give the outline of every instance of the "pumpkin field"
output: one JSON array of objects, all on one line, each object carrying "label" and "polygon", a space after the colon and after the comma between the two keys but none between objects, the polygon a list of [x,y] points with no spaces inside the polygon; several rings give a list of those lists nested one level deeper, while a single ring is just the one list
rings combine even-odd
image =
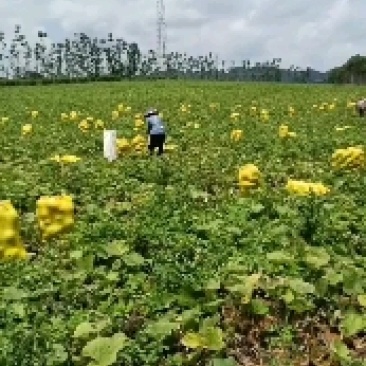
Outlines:
[{"label": "pumpkin field", "polygon": [[[7,366],[236,366],[305,366],[366,365],[366,120],[355,112],[355,102],[366,95],[366,88],[352,86],[292,85],[262,83],[151,81],[11,87],[0,89],[0,366]],[[169,129],[164,156],[148,156],[144,113],[149,106],[157,108]],[[103,129],[117,130],[119,158],[109,163],[103,156]]]}]

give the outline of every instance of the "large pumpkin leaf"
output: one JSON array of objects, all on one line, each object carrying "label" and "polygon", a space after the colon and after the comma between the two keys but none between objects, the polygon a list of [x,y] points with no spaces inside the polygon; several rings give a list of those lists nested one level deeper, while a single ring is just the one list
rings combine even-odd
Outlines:
[{"label": "large pumpkin leaf", "polygon": [[342,333],[347,337],[349,337],[355,335],[360,332],[366,330],[366,317],[363,315],[351,312],[351,313],[346,314],[342,321],[341,322],[340,326],[342,330]]},{"label": "large pumpkin leaf", "polygon": [[311,266],[317,269],[318,269],[328,264],[330,260],[330,256],[326,250],[325,248],[320,247],[318,248],[309,248],[306,254],[305,255],[304,261]]},{"label": "large pumpkin leaf", "polygon": [[121,257],[128,253],[130,249],[126,242],[122,241],[117,241],[117,240],[107,244],[104,249],[107,255],[111,257],[113,256],[117,257]]},{"label": "large pumpkin leaf", "polygon": [[300,294],[310,294],[315,292],[315,287],[314,285],[304,281],[302,279],[298,278],[294,278],[292,279],[288,279],[287,282],[288,285],[295,293]]},{"label": "large pumpkin leaf", "polygon": [[362,307],[366,308],[366,294],[360,294],[362,295],[358,295],[357,298],[358,302]]},{"label": "large pumpkin leaf", "polygon": [[251,274],[253,275],[245,276],[238,276],[236,280],[238,282],[232,285],[227,287],[227,289],[231,292],[240,294],[242,297],[241,301],[243,304],[247,304],[250,302],[254,290],[257,286],[262,275],[258,274]]},{"label": "large pumpkin leaf", "polygon": [[83,337],[95,332],[95,329],[92,323],[86,322],[82,322],[84,323],[79,324],[76,328],[73,335],[74,338],[79,338]]},{"label": "large pumpkin leaf", "polygon": [[207,327],[201,334],[204,344],[204,348],[206,348],[212,351],[218,351],[224,348],[225,344],[223,340],[223,333],[221,329],[217,327]]},{"label": "large pumpkin leaf", "polygon": [[202,329],[197,333],[193,332],[187,332],[180,342],[186,347],[192,349],[205,348],[212,351],[218,351],[224,348],[225,345],[223,339],[223,333],[221,329],[217,327],[206,327]]},{"label": "large pumpkin leaf", "polygon": [[172,333],[172,331],[179,329],[180,325],[178,322],[174,322],[167,319],[161,319],[149,325],[146,330],[148,334],[149,334],[155,338],[159,339],[163,339],[164,338]]},{"label": "large pumpkin leaf", "polygon": [[2,289],[1,298],[6,301],[16,300],[20,300],[24,298],[28,297],[28,294],[23,290],[15,287],[9,286],[11,287],[6,287]]},{"label": "large pumpkin leaf", "polygon": [[117,333],[110,337],[98,337],[94,339],[86,344],[82,351],[82,356],[90,358],[99,366],[109,366],[116,362],[118,352],[125,347],[127,341],[127,337],[122,333]]},{"label": "large pumpkin leaf", "polygon": [[123,258],[123,260],[126,265],[130,267],[136,267],[140,266],[145,263],[145,259],[139,254],[134,252],[130,252],[132,253],[126,254]]},{"label": "large pumpkin leaf", "polygon": [[269,308],[267,304],[263,300],[259,299],[252,299],[250,305],[251,303],[251,309],[254,314],[261,315],[265,315],[269,313]]},{"label": "large pumpkin leaf", "polygon": [[339,360],[344,361],[349,361],[350,359],[350,351],[346,345],[341,341],[340,340],[336,340],[333,344],[331,348],[334,354],[336,355]]},{"label": "large pumpkin leaf", "polygon": [[90,334],[99,332],[105,328],[109,323],[108,321],[104,320],[105,321],[100,321],[96,323],[84,322],[79,324],[76,328],[73,335],[74,338],[81,338],[89,336]]},{"label": "large pumpkin leaf", "polygon": [[295,258],[284,251],[276,251],[274,252],[268,253],[266,256],[269,261],[279,263],[289,263],[293,261],[294,259]]},{"label": "large pumpkin leaf", "polygon": [[185,334],[181,341],[182,345],[187,348],[194,349],[200,348],[203,347],[204,343],[202,338],[200,334],[199,333],[189,332]]}]

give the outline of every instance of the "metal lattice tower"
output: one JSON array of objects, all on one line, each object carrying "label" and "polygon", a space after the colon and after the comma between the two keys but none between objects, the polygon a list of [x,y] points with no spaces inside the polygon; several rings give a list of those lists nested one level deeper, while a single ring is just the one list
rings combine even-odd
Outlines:
[{"label": "metal lattice tower", "polygon": [[166,54],[166,49],[167,35],[166,28],[165,13],[165,9],[164,0],[157,0],[157,53],[157,57],[161,66],[163,66],[163,62],[165,58]]}]

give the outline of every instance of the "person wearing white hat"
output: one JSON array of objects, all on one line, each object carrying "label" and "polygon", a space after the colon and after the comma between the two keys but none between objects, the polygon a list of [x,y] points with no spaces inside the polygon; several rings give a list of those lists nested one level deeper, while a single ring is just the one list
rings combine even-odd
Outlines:
[{"label": "person wearing white hat", "polygon": [[164,152],[164,146],[166,138],[166,128],[164,123],[161,118],[157,109],[151,108],[147,110],[144,116],[147,122],[147,133],[149,136],[149,143],[148,148],[152,156],[156,148],[158,149],[158,155],[162,155]]}]

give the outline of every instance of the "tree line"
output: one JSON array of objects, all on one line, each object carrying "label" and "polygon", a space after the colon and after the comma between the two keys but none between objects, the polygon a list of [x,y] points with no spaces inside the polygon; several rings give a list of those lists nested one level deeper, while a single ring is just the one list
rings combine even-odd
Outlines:
[{"label": "tree line", "polygon": [[334,69],[330,70],[328,79],[330,83],[345,84],[357,84],[361,85],[366,84],[366,56],[362,56],[358,54],[349,58],[346,63],[341,66],[333,68]]},{"label": "tree line", "polygon": [[[329,74],[319,72],[310,68],[302,69],[293,65],[287,69],[281,68],[281,58],[276,58],[270,61],[260,62],[253,62],[244,59],[240,64],[219,59],[211,52],[206,55],[196,57],[190,56],[185,53],[173,52],[167,54],[162,58],[158,56],[154,50],[149,50],[146,54],[142,54],[138,44],[134,42],[130,43],[120,37],[115,38],[111,32],[104,38],[90,37],[84,33],[75,33],[73,38],[67,38],[62,42],[48,43],[47,33],[39,31],[36,44],[31,45],[21,31],[21,26],[17,25],[10,43],[6,41],[4,32],[0,32],[0,85],[67,83],[95,81],[117,81],[125,79],[143,80],[150,79],[184,79],[254,81],[307,83],[342,82],[358,82],[366,79],[359,75],[365,75],[365,59],[357,55],[350,65],[331,70]],[[353,71],[347,72],[350,67]]]}]

